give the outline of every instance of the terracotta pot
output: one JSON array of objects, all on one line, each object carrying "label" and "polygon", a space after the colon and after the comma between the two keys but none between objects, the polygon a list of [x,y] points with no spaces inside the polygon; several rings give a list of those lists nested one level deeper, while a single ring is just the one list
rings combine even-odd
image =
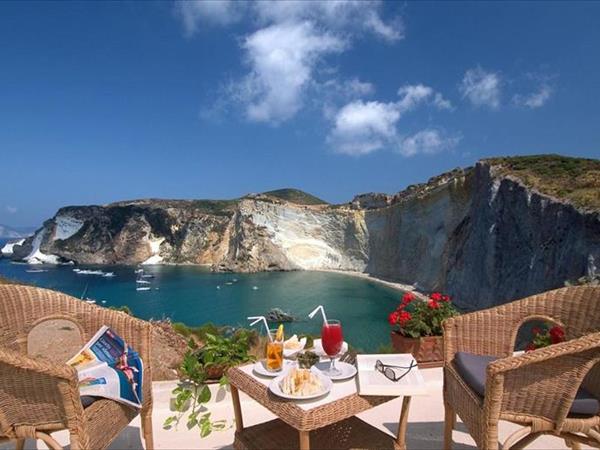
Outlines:
[{"label": "terracotta pot", "polygon": [[399,353],[411,353],[415,358],[421,368],[438,367],[443,366],[443,336],[430,336],[418,338],[405,337],[396,331],[392,331],[391,334],[392,345],[395,351]]},{"label": "terracotta pot", "polygon": [[210,367],[206,370],[208,380],[218,380],[223,376],[225,372],[229,367],[229,366],[222,364],[220,365],[214,365]]}]

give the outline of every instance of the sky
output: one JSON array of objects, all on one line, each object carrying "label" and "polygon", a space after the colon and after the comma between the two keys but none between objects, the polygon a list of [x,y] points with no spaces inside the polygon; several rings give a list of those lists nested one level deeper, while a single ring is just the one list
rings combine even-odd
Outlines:
[{"label": "sky", "polygon": [[287,187],[300,188],[331,202],[345,202],[363,192],[394,192],[456,167],[467,167],[488,156],[551,153],[600,158],[600,2],[482,2],[476,3],[343,1],[317,2],[150,2],[0,2],[0,224],[35,227],[65,205],[101,204],[135,198],[235,198],[248,193]]}]

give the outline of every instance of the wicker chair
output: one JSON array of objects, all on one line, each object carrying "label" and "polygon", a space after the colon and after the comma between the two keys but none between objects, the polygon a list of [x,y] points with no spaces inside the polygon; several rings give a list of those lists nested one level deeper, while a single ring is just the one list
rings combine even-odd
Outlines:
[{"label": "wicker chair", "polygon": [[[581,443],[600,448],[600,415],[576,416],[568,413],[579,388],[583,387],[596,398],[600,398],[600,287],[581,286],[557,289],[497,307],[452,318],[444,322],[444,359],[445,449],[451,449],[453,429],[457,413],[480,449],[498,449],[498,422],[503,419],[524,427],[509,437],[501,448],[523,448],[542,434],[551,434],[564,438],[568,447],[579,448]],[[513,357],[517,332],[521,325],[530,320],[546,320],[564,327],[568,341]],[[490,355],[500,358],[486,366],[485,393],[483,397],[474,392],[459,374],[455,358],[456,352],[467,352],[478,355]]]},{"label": "wicker chair", "polygon": [[49,320],[60,319],[68,320],[77,326],[84,342],[90,339],[102,325],[107,325],[111,327],[138,351],[145,363],[143,386],[143,405],[141,411],[141,421],[146,448],[153,448],[152,425],[151,419],[152,405],[150,358],[151,340],[151,325],[124,313],[101,308],[51,290],[15,285],[1,285],[0,293],[0,441],[8,439],[16,440],[16,449],[22,449],[26,438],[43,440],[52,450],[62,448],[51,435],[52,431],[69,430],[71,449],[104,449],[123,430],[138,413],[135,409],[107,399],[99,399],[84,409],[81,402],[76,371],[70,366],[27,356],[27,341],[30,331],[39,324]]}]

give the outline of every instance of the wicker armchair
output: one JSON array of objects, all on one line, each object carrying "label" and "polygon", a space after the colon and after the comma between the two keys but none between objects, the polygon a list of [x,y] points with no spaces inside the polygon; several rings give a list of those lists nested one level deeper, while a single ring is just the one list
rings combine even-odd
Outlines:
[{"label": "wicker armchair", "polygon": [[77,326],[84,342],[88,341],[103,324],[110,326],[138,351],[145,363],[143,386],[143,406],[141,410],[141,421],[146,448],[153,448],[152,425],[151,419],[152,405],[150,358],[151,342],[151,329],[149,324],[123,313],[98,307],[54,291],[25,286],[3,285],[0,290],[0,440],[16,440],[16,449],[22,449],[26,438],[41,439],[52,449],[62,448],[51,435],[52,431],[69,430],[71,449],[104,449],[123,430],[138,413],[135,409],[107,399],[99,399],[86,408],[81,404],[76,371],[68,365],[55,363],[44,359],[33,359],[27,355],[27,341],[30,330],[46,320],[67,319]]},{"label": "wicker armchair", "polygon": [[[450,450],[456,413],[462,420],[480,449],[498,449],[498,421],[505,420],[525,426],[506,440],[502,448],[523,448],[542,434],[551,434],[564,438],[567,445],[578,449],[581,443],[600,447],[600,415],[575,416],[569,412],[579,388],[583,387],[596,398],[600,399],[600,293],[600,287],[581,286],[563,288],[530,297],[497,307],[449,319],[444,324],[444,358],[445,448]],[[551,321],[564,327],[568,341],[517,356],[512,356],[518,329],[523,323],[535,319]],[[484,397],[478,395],[460,375],[455,358],[457,352],[494,356],[500,358],[486,366]]]}]

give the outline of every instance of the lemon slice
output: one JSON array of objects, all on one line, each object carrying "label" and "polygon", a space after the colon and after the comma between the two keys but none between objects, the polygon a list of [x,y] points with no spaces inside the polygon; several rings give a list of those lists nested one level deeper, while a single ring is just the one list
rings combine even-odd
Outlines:
[{"label": "lemon slice", "polygon": [[275,336],[275,340],[278,341],[282,341],[284,337],[284,325],[282,324],[280,324],[278,328]]}]

